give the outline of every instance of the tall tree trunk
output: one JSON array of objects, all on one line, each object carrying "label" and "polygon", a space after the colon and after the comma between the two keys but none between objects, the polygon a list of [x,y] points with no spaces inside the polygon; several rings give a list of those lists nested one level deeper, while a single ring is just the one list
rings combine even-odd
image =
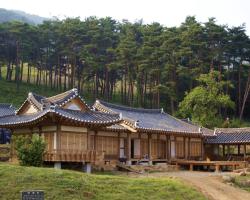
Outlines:
[{"label": "tall tree trunk", "polygon": [[2,65],[0,63],[0,80],[2,80]]},{"label": "tall tree trunk", "polygon": [[20,82],[19,84],[20,76],[20,68],[19,53],[19,41],[16,41],[16,74],[15,72],[16,87],[17,91],[19,91],[19,86]]},{"label": "tall tree trunk", "polygon": [[24,64],[22,60],[21,63],[21,69],[20,78],[20,82],[22,82],[23,78],[23,74]]},{"label": "tall tree trunk", "polygon": [[244,111],[246,102],[249,95],[250,87],[250,70],[249,70],[247,83],[246,84],[245,91],[244,95],[243,102],[240,113],[240,120],[242,120],[242,118]]},{"label": "tall tree trunk", "polygon": [[27,74],[27,83],[30,83],[30,67],[31,69],[29,62],[28,64],[28,68],[27,71],[28,69]]},{"label": "tall tree trunk", "polygon": [[242,66],[240,63],[238,73],[238,112],[240,115],[241,109],[241,74]]}]

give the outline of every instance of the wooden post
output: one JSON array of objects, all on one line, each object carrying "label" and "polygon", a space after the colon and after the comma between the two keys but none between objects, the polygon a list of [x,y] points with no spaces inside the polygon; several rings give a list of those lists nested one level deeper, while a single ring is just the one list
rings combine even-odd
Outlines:
[{"label": "wooden post", "polygon": [[120,157],[120,133],[118,131],[118,148],[117,152],[118,150],[117,155],[118,160]]},{"label": "wooden post", "polygon": [[201,140],[201,160],[204,160],[204,145],[202,137]]},{"label": "wooden post", "polygon": [[166,134],[166,139],[165,143],[166,143],[165,153],[165,157],[168,161],[169,159],[169,142],[168,144],[169,140],[167,135]]},{"label": "wooden post", "polygon": [[141,137],[141,133],[138,134],[139,139],[139,143],[140,147],[139,150],[140,148],[139,159],[142,159],[142,146]]},{"label": "wooden post", "polygon": [[127,159],[127,164],[130,165],[131,163],[131,137],[129,133],[127,133],[127,152],[126,150],[127,157],[126,155]]},{"label": "wooden post", "polygon": [[148,134],[148,155],[150,161],[151,159],[151,134]]},{"label": "wooden post", "polygon": [[223,158],[225,155],[225,145],[223,143],[222,147],[223,145]]},{"label": "wooden post", "polygon": [[160,144],[160,134],[157,134],[157,159],[161,157],[160,154],[160,147],[161,149]]},{"label": "wooden post", "polygon": [[190,158],[190,145],[191,147],[190,142],[190,137],[188,137],[188,156],[187,157],[189,161]]},{"label": "wooden post", "polygon": [[243,148],[244,160],[245,162],[246,154],[246,144],[244,144]]},{"label": "wooden post", "polygon": [[94,134],[94,149],[96,152],[97,148],[96,149],[97,146],[97,140],[96,142],[97,138],[97,131],[95,131]]},{"label": "wooden post", "polygon": [[190,171],[193,171],[193,165],[194,164],[190,163]]},{"label": "wooden post", "polygon": [[215,166],[215,172],[217,172],[217,174],[220,170],[220,166],[221,165],[217,164]]},{"label": "wooden post", "polygon": [[57,125],[57,149],[60,150],[61,148],[61,134],[60,136],[61,130],[61,126]]},{"label": "wooden post", "polygon": [[238,145],[238,157],[240,154],[240,145]]},{"label": "wooden post", "polygon": [[230,145],[227,145],[227,156],[231,155],[230,154]]},{"label": "wooden post", "polygon": [[183,137],[183,157],[185,160],[186,156],[186,137]]}]

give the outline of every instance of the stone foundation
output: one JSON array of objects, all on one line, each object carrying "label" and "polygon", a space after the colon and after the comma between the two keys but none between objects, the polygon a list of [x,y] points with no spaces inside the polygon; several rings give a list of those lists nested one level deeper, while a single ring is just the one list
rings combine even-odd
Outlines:
[{"label": "stone foundation", "polygon": [[163,163],[159,163],[155,165],[131,165],[130,167],[135,170],[137,171],[146,172],[167,172],[178,171],[178,167],[175,165],[170,165]]}]

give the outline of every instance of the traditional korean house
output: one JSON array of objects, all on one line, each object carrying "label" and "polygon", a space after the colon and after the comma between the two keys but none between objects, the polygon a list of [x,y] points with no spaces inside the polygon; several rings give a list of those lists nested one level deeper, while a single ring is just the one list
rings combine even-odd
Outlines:
[{"label": "traditional korean house", "polygon": [[[29,93],[27,98],[21,107],[17,110],[15,115],[4,116],[0,117],[0,127],[11,129],[14,135],[31,135],[36,133],[44,137],[47,144],[47,148],[44,157],[44,162],[54,163],[56,167],[60,167],[62,163],[74,162],[83,163],[89,163],[96,165],[114,164],[119,161],[131,164],[141,162],[155,163],[158,162],[166,162],[177,159],[194,160],[200,160],[204,159],[204,142],[206,135],[209,135],[209,130],[178,119],[164,112],[163,109],[150,109],[134,108],[117,105],[98,100],[97,99],[93,107],[88,106],[78,93],[77,88],[51,97],[44,97],[33,93]],[[15,155],[13,150],[13,160]]]},{"label": "traditional korean house", "polygon": [[[111,114],[94,111],[86,104],[78,93],[76,89],[74,89],[64,93],[48,98],[31,93],[30,93],[21,107],[17,110],[15,115],[11,115],[0,117],[0,127],[12,129],[12,135],[31,135],[36,133],[44,137],[47,144],[46,154],[43,161],[55,163],[55,167],[60,167],[62,162],[80,162],[93,163],[102,162],[104,159],[104,152],[96,151],[95,133],[102,128],[119,123],[121,119],[119,114]],[[113,155],[117,155],[117,151],[118,147],[113,144],[114,142],[111,138],[105,146],[112,146],[107,153]]]},{"label": "traditional korean house", "polygon": [[[134,108],[108,103],[103,101],[97,100],[94,105],[94,109],[105,113],[122,114],[122,118],[123,120],[120,126],[128,130],[127,134],[122,134],[118,135],[120,143],[120,158],[126,157],[128,163],[141,161],[144,160],[150,160],[151,163],[156,162],[164,162],[176,159],[182,159],[203,160],[203,141],[204,135],[203,130],[201,127],[185,122],[165,113],[162,109],[150,109]],[[112,130],[116,130],[115,126]],[[120,132],[119,128],[117,131]]]},{"label": "traditional korean house", "polygon": [[217,128],[214,130],[214,134],[207,137],[205,141],[206,156],[207,156],[214,160],[239,160],[250,161],[250,127],[245,127],[247,128]]}]

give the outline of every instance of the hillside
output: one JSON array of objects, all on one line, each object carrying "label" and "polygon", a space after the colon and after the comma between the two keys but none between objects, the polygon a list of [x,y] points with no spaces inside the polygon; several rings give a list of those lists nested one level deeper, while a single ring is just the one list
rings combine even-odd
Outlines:
[{"label": "hillside", "polygon": [[31,84],[22,83],[20,87],[19,92],[16,91],[16,86],[15,82],[9,82],[4,80],[0,80],[0,103],[9,103],[13,105],[17,108],[24,102],[27,97],[28,93],[32,91],[33,92],[41,95],[48,96],[52,96],[59,93],[59,91],[52,90],[47,88],[44,86],[38,86]]},{"label": "hillside", "polygon": [[126,176],[106,175],[89,175],[84,173],[65,170],[57,170],[46,168],[23,167],[0,163],[0,183],[1,187],[0,194],[0,199],[18,199],[20,196],[20,191],[29,189],[30,190],[45,190],[45,199],[75,199],[73,200],[82,199],[100,199],[104,200],[109,199],[115,200],[130,199],[138,200],[143,199],[143,200],[152,199],[158,200],[165,199],[176,199],[180,200],[184,199],[201,200],[205,199],[204,197],[191,187],[185,185],[181,182],[177,180],[168,178],[131,178]]},{"label": "hillside", "polygon": [[34,25],[43,23],[44,20],[47,20],[47,18],[41,17],[37,15],[33,15],[26,13],[22,11],[14,10],[8,10],[1,8],[0,9],[0,23],[11,21],[19,21],[27,23],[32,24]]}]

